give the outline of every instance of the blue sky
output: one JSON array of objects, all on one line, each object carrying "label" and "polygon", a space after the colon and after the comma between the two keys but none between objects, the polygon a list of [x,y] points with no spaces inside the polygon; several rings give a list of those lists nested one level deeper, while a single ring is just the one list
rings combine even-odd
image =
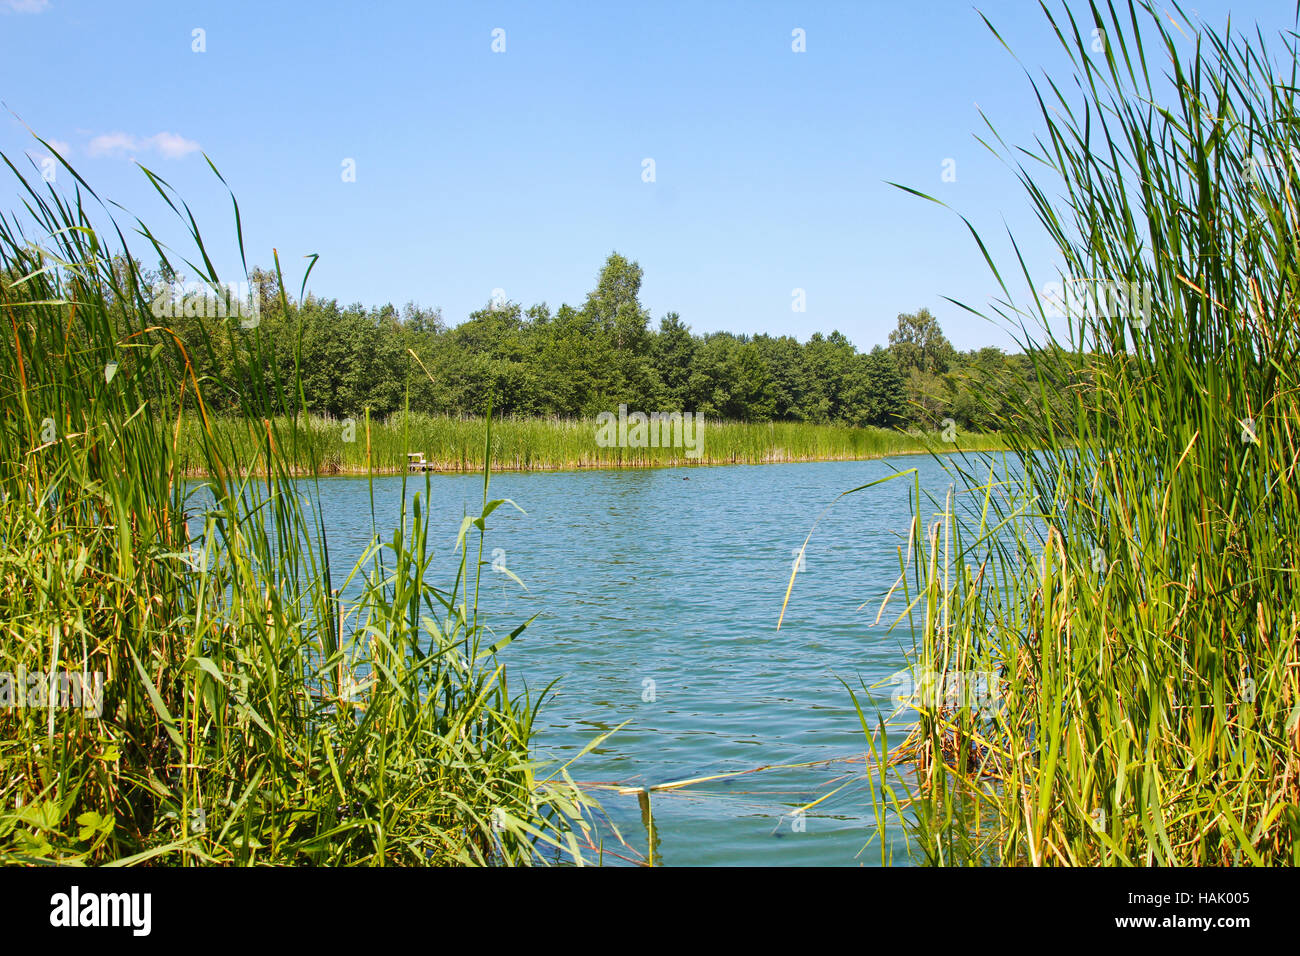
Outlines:
[{"label": "blue sky", "polygon": [[[453,325],[502,289],[511,301],[580,304],[611,249],[638,260],[646,272],[641,298],[655,319],[675,310],[693,329],[797,335],[839,329],[863,349],[884,341],[899,312],[930,306],[958,348],[1013,344],[1006,334],[941,298],[983,305],[998,291],[981,254],[955,214],[886,185],[891,179],[937,196],[971,219],[1005,261],[1009,227],[1047,282],[1054,265],[1012,172],[976,141],[983,111],[1010,142],[1029,143],[1040,124],[1024,69],[1062,73],[1063,56],[1036,2],[1005,0],[980,4],[1021,62],[1004,50],[967,2],[930,2],[396,3],[98,2],[94,0],[0,0],[0,141],[0,149],[14,159],[41,151],[14,115],[54,143],[94,188],[190,251],[132,158],[166,178],[191,205],[225,280],[241,278],[228,195],[201,158],[210,156],[239,198],[250,264],[269,265],[274,246],[296,291],[308,253],[321,255],[308,288],[346,302],[438,305]],[[1230,4],[1203,0],[1192,5],[1210,25],[1259,23],[1268,36],[1294,24],[1290,0]],[[0,205],[15,209],[18,193],[9,177],[0,186]],[[806,31],[806,53],[791,50],[794,29]],[[792,310],[794,289],[805,290],[806,312]],[[645,159],[654,159],[654,183],[642,180]],[[195,29],[202,29],[206,51],[193,52]],[[496,29],[504,30],[504,53],[492,50]],[[343,181],[348,159],[355,161],[355,182]],[[942,181],[948,159],[956,181]]]}]

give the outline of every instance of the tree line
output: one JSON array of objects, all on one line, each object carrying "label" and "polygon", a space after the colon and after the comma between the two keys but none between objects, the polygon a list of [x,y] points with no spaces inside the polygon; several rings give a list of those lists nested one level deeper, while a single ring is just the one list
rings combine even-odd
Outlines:
[{"label": "tree line", "polygon": [[[887,343],[861,352],[841,332],[815,333],[803,344],[791,335],[694,333],[676,312],[666,313],[655,326],[639,299],[643,270],[615,251],[607,259],[581,307],[493,301],[452,327],[437,308],[349,305],[308,294],[299,301],[281,293],[275,274],[258,268],[249,277],[256,319],[237,322],[198,303],[168,302],[165,321],[186,346],[209,408],[220,412],[239,406],[233,389],[274,382],[301,382],[300,389],[290,390],[288,414],[304,411],[344,418],[369,411],[380,418],[403,408],[434,414],[482,415],[490,403],[495,415],[591,417],[625,403],[629,408],[696,411],[711,419],[835,423],[858,426],[940,428],[950,418],[959,428],[993,431],[1013,408],[1024,407],[1034,375],[1025,356],[990,347],[961,353],[952,346],[928,308],[900,315]],[[253,378],[240,364],[241,336],[261,337],[265,366]],[[176,276],[149,274],[163,283],[176,282]]]}]

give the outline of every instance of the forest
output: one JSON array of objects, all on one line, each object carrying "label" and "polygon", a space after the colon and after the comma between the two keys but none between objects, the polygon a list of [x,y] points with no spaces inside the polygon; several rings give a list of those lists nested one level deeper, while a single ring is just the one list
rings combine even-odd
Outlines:
[{"label": "forest", "polygon": [[[214,306],[214,292],[159,272],[140,273],[151,286],[123,294],[148,298],[154,313],[184,341],[210,410],[228,411],[240,406],[230,382],[295,381],[295,366],[302,372],[297,407],[276,410],[348,419],[368,411],[379,420],[402,408],[433,415],[481,416],[491,401],[494,414],[512,417],[590,418],[618,407],[694,411],[712,420],[936,429],[950,419],[960,428],[981,432],[996,430],[1036,376],[1026,357],[993,347],[957,352],[928,308],[899,315],[887,342],[862,351],[838,331],[815,332],[802,344],[794,335],[695,333],[677,312],[668,312],[656,325],[640,300],[643,269],[615,251],[600,268],[594,287],[580,306],[491,301],[454,326],[438,310],[411,303],[368,307],[305,294],[299,299],[282,291],[275,271],[252,269],[241,322]],[[251,377],[232,366],[238,335],[265,337],[278,365]]]}]

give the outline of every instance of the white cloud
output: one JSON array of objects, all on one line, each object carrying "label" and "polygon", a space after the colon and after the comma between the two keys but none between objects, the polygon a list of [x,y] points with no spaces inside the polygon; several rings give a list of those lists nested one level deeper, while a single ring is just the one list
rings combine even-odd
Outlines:
[{"label": "white cloud", "polygon": [[161,132],[149,137],[138,137],[122,132],[113,132],[95,136],[89,143],[88,150],[91,156],[99,157],[104,156],[133,158],[136,154],[154,151],[165,159],[179,159],[200,149],[199,144],[178,134],[167,132]]},{"label": "white cloud", "polygon": [[3,9],[19,13],[39,13],[49,8],[49,0],[3,0]]},{"label": "white cloud", "polygon": [[124,133],[119,133],[102,134],[93,138],[90,143],[88,149],[91,156],[119,155],[137,151],[138,147],[136,138]]},{"label": "white cloud", "polygon": [[173,133],[167,132],[160,132],[151,138],[151,143],[165,158],[172,159],[182,158],[192,152],[198,151],[200,147],[198,143]]}]

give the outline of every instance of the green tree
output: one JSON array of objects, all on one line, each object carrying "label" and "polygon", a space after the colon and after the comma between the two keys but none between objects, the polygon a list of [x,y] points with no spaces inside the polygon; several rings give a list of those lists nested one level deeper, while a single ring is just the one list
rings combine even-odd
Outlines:
[{"label": "green tree", "polygon": [[924,373],[939,374],[947,372],[955,356],[955,350],[944,334],[937,320],[927,308],[923,308],[912,314],[905,313],[897,315],[897,328],[888,335],[889,347],[895,358],[899,369],[905,376],[914,369]]},{"label": "green tree", "polygon": [[688,410],[689,382],[698,346],[695,338],[676,312],[671,312],[661,319],[659,329],[651,344],[652,361],[661,387],[660,402],[666,407]]},{"label": "green tree", "polygon": [[904,412],[906,402],[903,379],[891,353],[881,346],[875,346],[869,354],[857,356],[844,400],[846,421],[857,426],[892,427],[899,423]]}]

